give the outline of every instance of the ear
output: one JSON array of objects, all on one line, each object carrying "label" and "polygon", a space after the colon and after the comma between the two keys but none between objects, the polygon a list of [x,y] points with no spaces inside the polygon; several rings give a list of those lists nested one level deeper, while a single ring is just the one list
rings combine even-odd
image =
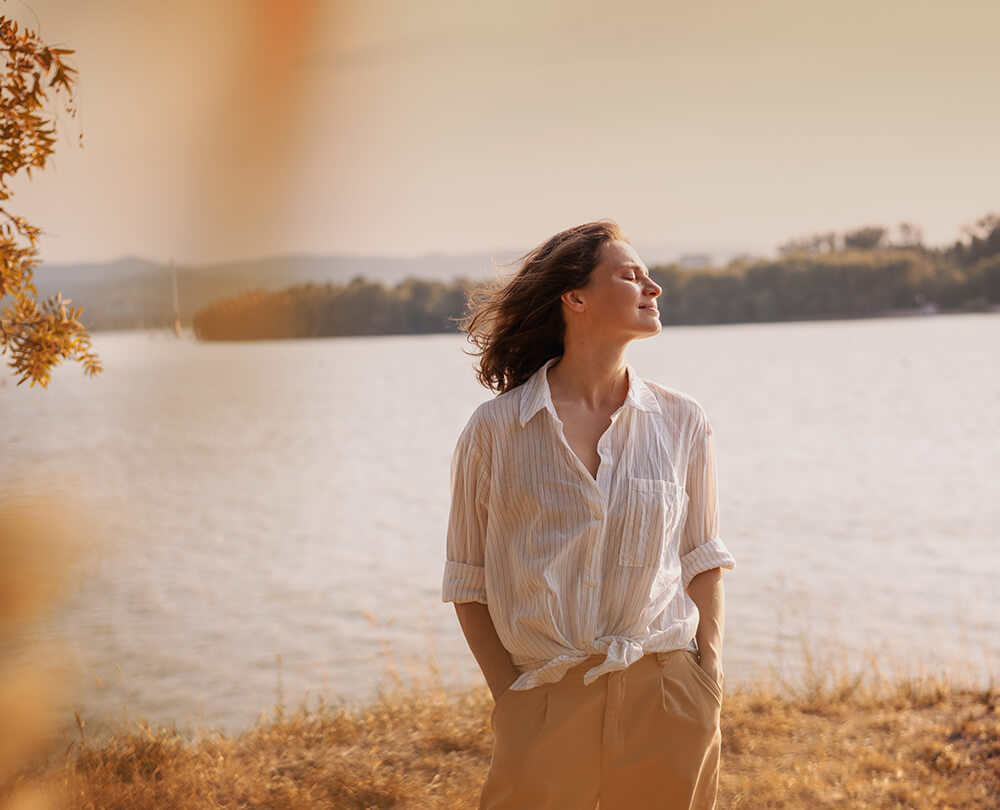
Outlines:
[{"label": "ear", "polygon": [[585,308],[584,302],[579,290],[572,290],[562,294],[561,299],[564,304],[572,310],[576,312],[583,312]]}]

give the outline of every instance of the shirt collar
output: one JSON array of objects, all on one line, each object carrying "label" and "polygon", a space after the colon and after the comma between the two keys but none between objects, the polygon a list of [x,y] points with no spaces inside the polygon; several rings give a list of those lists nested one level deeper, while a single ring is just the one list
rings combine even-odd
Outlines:
[{"label": "shirt collar", "polygon": [[[559,360],[559,355],[546,361],[522,386],[520,404],[520,423],[523,427],[539,410],[546,409],[556,418],[558,417],[553,404],[547,377],[547,370]],[[655,413],[661,413],[660,406],[654,393],[635,371],[631,364],[626,364],[628,383],[628,389],[624,404],[640,410]]]}]

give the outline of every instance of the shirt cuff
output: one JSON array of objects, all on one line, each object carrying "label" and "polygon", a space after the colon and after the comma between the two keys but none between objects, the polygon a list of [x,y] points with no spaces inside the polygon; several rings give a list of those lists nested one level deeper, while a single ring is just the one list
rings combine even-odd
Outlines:
[{"label": "shirt cuff", "polygon": [[686,589],[694,577],[703,572],[716,568],[731,569],[735,568],[735,559],[726,547],[721,538],[716,537],[692,550],[681,558],[682,576],[683,587]]},{"label": "shirt cuff", "polygon": [[485,577],[485,567],[446,560],[442,592],[442,601],[462,603],[471,602],[487,603]]}]

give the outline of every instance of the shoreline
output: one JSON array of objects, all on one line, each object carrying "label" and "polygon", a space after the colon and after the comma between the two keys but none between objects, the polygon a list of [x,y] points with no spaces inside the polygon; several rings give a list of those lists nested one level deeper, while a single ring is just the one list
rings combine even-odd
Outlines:
[{"label": "shoreline", "polygon": [[[926,312],[920,307],[888,310],[871,313],[846,314],[833,316],[799,317],[776,320],[746,321],[723,321],[707,323],[663,323],[663,329],[690,327],[749,325],[868,320],[884,318],[934,317],[939,316],[1000,314],[1000,305],[992,304],[983,309],[944,309],[933,312]],[[224,339],[200,339],[194,333],[192,324],[182,324],[180,337],[203,343],[231,343],[256,342],[260,340],[318,340],[344,338],[375,337],[418,337],[448,335],[460,335],[460,332],[447,331],[437,332],[408,332],[348,335],[334,335],[310,337]],[[89,330],[92,335],[128,333],[148,333],[177,338],[173,324],[161,326],[128,327]]]}]

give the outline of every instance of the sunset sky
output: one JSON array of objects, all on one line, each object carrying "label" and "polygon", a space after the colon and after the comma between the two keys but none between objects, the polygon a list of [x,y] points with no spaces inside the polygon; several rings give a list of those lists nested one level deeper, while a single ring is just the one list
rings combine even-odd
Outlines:
[{"label": "sunset sky", "polygon": [[161,261],[210,262],[281,253],[415,255],[529,248],[559,229],[590,219],[613,217],[651,260],[671,251],[768,251],[791,236],[907,220],[922,227],[929,245],[953,241],[961,226],[1000,208],[1000,162],[997,158],[1000,4],[992,0],[837,0],[742,0],[738,2],[471,2],[467,0],[170,0],[4,0],[0,12],[41,31],[44,41],[76,49],[72,62],[80,71],[78,117],[60,117],[57,155],[46,171],[16,183],[10,209],[46,229],[41,255],[52,262],[106,260],[129,254]]}]

